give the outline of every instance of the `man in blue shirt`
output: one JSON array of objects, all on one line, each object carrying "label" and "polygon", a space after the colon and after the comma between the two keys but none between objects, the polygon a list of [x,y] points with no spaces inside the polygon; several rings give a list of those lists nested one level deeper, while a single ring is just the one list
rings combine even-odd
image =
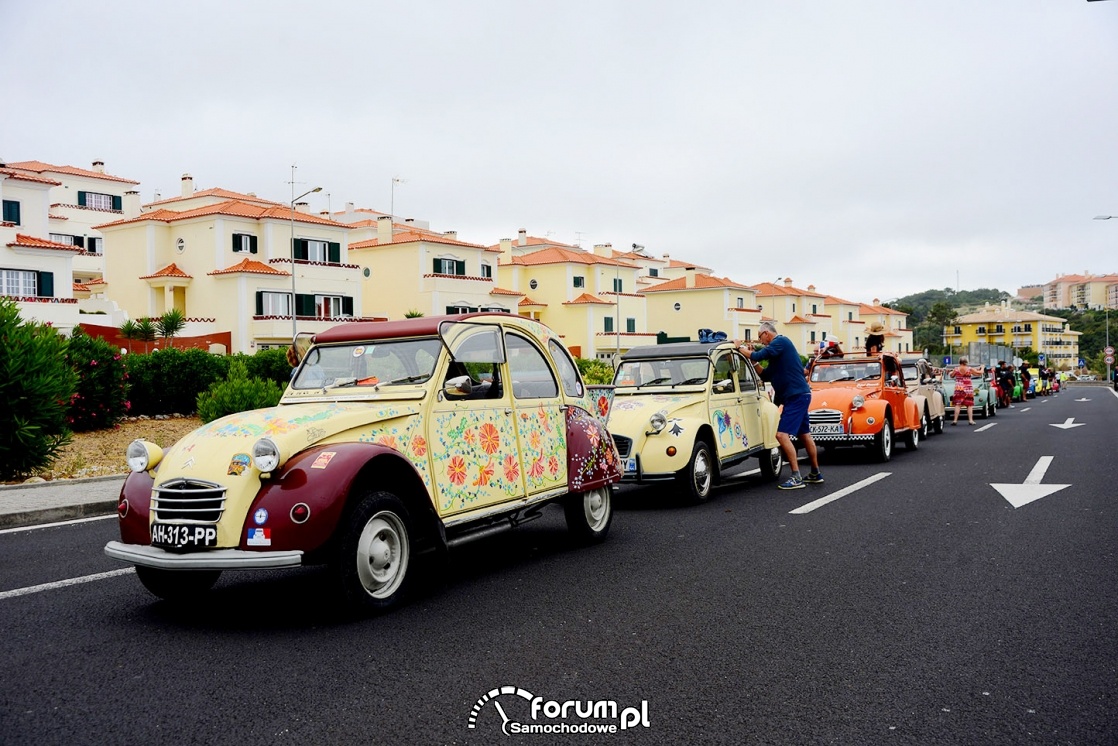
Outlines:
[{"label": "man in blue shirt", "polygon": [[[811,390],[804,375],[801,359],[794,345],[787,337],[777,334],[775,327],[771,322],[763,322],[759,327],[758,338],[765,346],[755,351],[751,345],[743,345],[743,351],[755,364],[765,360],[769,361],[764,377],[773,387],[775,394],[775,403],[783,406],[776,436],[784,455],[792,470],[791,477],[779,485],[780,489],[802,489],[805,483],[821,484],[824,480],[819,470],[816,446],[810,434],[808,412],[811,399]],[[807,477],[800,477],[796,448],[791,441],[792,436],[796,436],[802,444],[811,464],[811,471]]]}]

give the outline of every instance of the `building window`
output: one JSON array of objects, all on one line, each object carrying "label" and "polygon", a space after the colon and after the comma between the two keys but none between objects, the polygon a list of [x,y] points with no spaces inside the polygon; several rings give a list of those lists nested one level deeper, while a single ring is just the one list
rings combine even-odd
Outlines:
[{"label": "building window", "polygon": [[296,238],[294,248],[294,256],[296,260],[327,263],[332,264],[339,264],[341,260],[340,251],[340,243]]},{"label": "building window", "polygon": [[469,313],[477,311],[479,309],[464,305],[458,306],[446,306],[446,314],[458,314]]},{"label": "building window", "polygon": [[648,270],[650,278],[651,277],[659,277],[659,272],[657,268],[649,268]]},{"label": "building window", "polygon": [[997,324],[995,327],[995,332],[996,334],[1000,334],[1004,333],[1004,328],[1002,324]]},{"label": "building window", "polygon": [[817,304],[812,304],[812,315],[817,314]]},{"label": "building window", "polygon": [[1027,322],[1024,326],[1025,333],[1026,332],[1032,333],[1032,324],[1028,323]]},{"label": "building window", "polygon": [[2,200],[2,219],[4,223],[8,223],[16,225],[21,225],[20,214],[20,202],[12,200]]},{"label": "building window", "polygon": [[744,298],[739,296],[736,300],[736,306],[739,310],[744,308]]},{"label": "building window", "polygon": [[810,342],[816,342],[816,332],[811,330],[810,335]]},{"label": "building window", "polygon": [[78,205],[95,209],[120,211],[122,208],[122,197],[107,194],[83,191],[78,191]]},{"label": "building window", "polygon": [[258,249],[257,239],[256,235],[237,233],[232,234],[232,248],[235,253],[247,253],[256,254]]},{"label": "building window", "polygon": [[70,245],[82,245],[81,239],[72,235],[51,233],[48,236],[49,240],[55,243]]},{"label": "building window", "polygon": [[490,279],[493,277],[493,273],[492,266],[486,263],[481,263],[481,276],[484,278]]},{"label": "building window", "polygon": [[961,334],[961,326],[954,326],[954,331],[953,333],[957,335]]},{"label": "building window", "polygon": [[0,291],[3,295],[19,297],[53,297],[53,272],[39,272],[30,270],[0,269]]},{"label": "building window", "polygon": [[448,258],[435,258],[433,264],[435,274],[462,276],[466,275],[465,261]]},{"label": "building window", "polygon": [[86,251],[89,253],[99,254],[103,252],[103,239],[99,237],[88,237],[86,240]]},{"label": "building window", "polygon": [[342,296],[336,296],[315,295],[315,314],[317,318],[324,319],[332,319],[341,317],[343,315],[342,306]]},{"label": "building window", "polygon": [[613,278],[613,292],[618,293],[623,293],[623,280],[620,278]]},{"label": "building window", "polygon": [[751,342],[751,329],[743,329],[744,341],[747,342]]},{"label": "building window", "polygon": [[585,276],[573,276],[573,288],[585,288]]},{"label": "building window", "polygon": [[272,316],[291,316],[291,293],[279,292],[259,291],[257,294],[256,311],[257,315]]},{"label": "building window", "polygon": [[854,312],[848,312],[848,321],[852,321],[853,313]]},{"label": "building window", "polygon": [[604,332],[614,332],[614,320],[612,316],[604,317]]},{"label": "building window", "polygon": [[636,318],[626,318],[626,333],[636,333]]}]

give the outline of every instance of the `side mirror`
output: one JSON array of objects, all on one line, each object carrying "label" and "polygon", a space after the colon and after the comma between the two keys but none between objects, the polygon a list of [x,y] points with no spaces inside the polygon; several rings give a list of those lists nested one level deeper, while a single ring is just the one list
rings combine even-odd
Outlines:
[{"label": "side mirror", "polygon": [[733,383],[732,379],[725,379],[720,381],[715,382],[713,386],[713,391],[716,393],[729,393],[733,391]]},{"label": "side mirror", "polygon": [[473,389],[472,382],[469,376],[458,376],[445,380],[443,387],[443,393],[448,397],[457,398],[471,395]]}]

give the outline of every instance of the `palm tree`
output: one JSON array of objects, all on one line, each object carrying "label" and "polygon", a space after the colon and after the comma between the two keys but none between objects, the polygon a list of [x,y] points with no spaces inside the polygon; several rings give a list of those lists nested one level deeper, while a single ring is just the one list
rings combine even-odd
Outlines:
[{"label": "palm tree", "polygon": [[156,339],[157,331],[155,324],[150,317],[142,317],[136,324],[136,339],[145,343],[145,353],[149,352],[148,343],[152,342]]},{"label": "palm tree", "polygon": [[424,316],[423,312],[415,309],[411,309],[404,314],[404,318],[419,318]]},{"label": "palm tree", "polygon": [[120,326],[118,331],[120,336],[127,340],[129,353],[132,353],[132,341],[138,339],[138,326],[135,321],[129,319]]},{"label": "palm tree", "polygon": [[183,330],[185,323],[185,318],[182,312],[177,309],[171,309],[155,320],[155,326],[161,336],[168,340],[168,345],[173,347],[173,337]]}]

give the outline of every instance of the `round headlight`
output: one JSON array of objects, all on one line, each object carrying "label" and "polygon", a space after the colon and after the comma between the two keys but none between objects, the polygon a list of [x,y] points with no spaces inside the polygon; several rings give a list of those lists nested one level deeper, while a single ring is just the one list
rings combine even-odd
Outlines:
[{"label": "round headlight", "polygon": [[278,447],[272,439],[268,438],[261,438],[252,446],[252,459],[255,466],[261,473],[269,473],[273,471],[278,467],[280,460],[280,453]]},{"label": "round headlight", "polygon": [[855,395],[852,400],[852,408],[857,409],[862,408],[865,403],[865,398],[861,395]]},{"label": "round headlight", "polygon": [[650,418],[650,425],[653,431],[658,433],[664,429],[667,421],[665,412],[661,411],[653,414]]},{"label": "round headlight", "polygon": [[131,471],[139,473],[155,467],[159,462],[162,456],[162,449],[152,443],[138,439],[131,442],[126,449],[126,462]]}]

